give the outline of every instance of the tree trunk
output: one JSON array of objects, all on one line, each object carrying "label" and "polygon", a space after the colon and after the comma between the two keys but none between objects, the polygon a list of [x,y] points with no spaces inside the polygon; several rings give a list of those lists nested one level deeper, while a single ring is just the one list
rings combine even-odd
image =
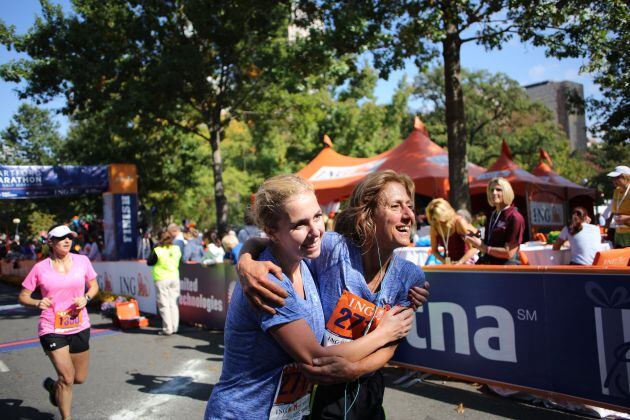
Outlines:
[{"label": "tree trunk", "polygon": [[212,150],[215,200],[216,211],[217,229],[220,238],[228,232],[228,205],[225,193],[222,175],[223,168],[220,147],[221,136],[220,111],[218,115],[213,117],[213,122],[211,126],[210,138],[210,142]]},{"label": "tree trunk", "polygon": [[449,17],[451,11],[446,9],[444,19],[446,30],[446,36],[442,43],[443,49],[445,92],[445,108],[446,116],[450,190],[449,195],[450,202],[454,209],[470,209],[470,197],[467,164],[467,146],[465,128],[465,120],[463,90],[461,84],[461,74],[460,55],[461,41],[455,24],[449,22],[455,22],[456,15]]}]

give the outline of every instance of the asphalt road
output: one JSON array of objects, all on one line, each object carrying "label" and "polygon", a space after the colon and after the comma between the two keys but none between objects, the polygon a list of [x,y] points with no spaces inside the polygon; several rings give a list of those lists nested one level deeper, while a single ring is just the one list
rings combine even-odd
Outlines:
[{"label": "asphalt road", "polygon": [[[150,328],[128,332],[112,329],[111,321],[97,313],[91,313],[92,328],[90,374],[87,383],[74,387],[73,419],[201,419],[213,387],[220,375],[223,350],[223,333],[184,326],[178,335],[163,337],[157,335],[158,319],[152,319]],[[0,419],[48,419],[59,418],[58,412],[48,401],[48,396],[41,386],[43,378],[54,375],[53,367],[41,349],[36,333],[37,311],[16,307],[17,289],[0,283]],[[584,418],[559,411],[546,409],[483,393],[471,384],[440,377],[432,377],[408,387],[393,384],[406,372],[396,368],[386,368],[387,385],[384,404],[388,419],[488,419],[507,418],[530,419],[557,419]]]}]

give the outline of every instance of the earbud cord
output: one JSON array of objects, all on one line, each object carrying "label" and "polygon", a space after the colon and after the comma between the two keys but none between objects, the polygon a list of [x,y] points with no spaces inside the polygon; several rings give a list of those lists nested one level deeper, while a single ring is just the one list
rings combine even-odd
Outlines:
[{"label": "earbud cord", "polygon": [[[385,275],[382,271],[383,268],[381,259],[380,248],[378,244],[378,240],[376,240],[377,252],[379,263],[379,273],[381,276],[381,280],[378,286],[380,289],[376,297],[375,304],[375,308],[371,318],[363,332],[363,336],[367,335],[371,327],[375,317],[380,300],[381,294],[383,290],[382,284],[384,279],[384,275]],[[347,401],[348,383],[345,384],[344,393],[344,420],[346,420],[348,414],[358,398],[361,385],[357,378],[357,390],[352,402],[348,408],[347,405]]]}]

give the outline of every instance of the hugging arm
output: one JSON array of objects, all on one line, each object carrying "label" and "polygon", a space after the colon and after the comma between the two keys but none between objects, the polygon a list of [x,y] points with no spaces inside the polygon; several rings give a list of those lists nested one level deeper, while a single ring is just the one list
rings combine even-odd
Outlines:
[{"label": "hugging arm", "polygon": [[334,346],[324,347],[318,342],[306,321],[302,319],[272,327],[269,331],[274,338],[296,361],[306,364],[312,364],[313,359],[330,356],[339,356],[351,362],[357,362],[389,343],[404,337],[411,328],[413,321],[413,312],[406,308],[395,307],[384,315],[377,329],[371,333],[353,341]]},{"label": "hugging arm", "polygon": [[236,267],[240,283],[244,293],[253,308],[272,314],[276,313],[275,307],[280,307],[285,305],[284,299],[288,296],[287,292],[278,284],[268,278],[269,272],[279,279],[282,279],[282,271],[278,266],[269,261],[260,262],[256,260],[268,244],[269,240],[265,238],[250,238],[242,247]]}]

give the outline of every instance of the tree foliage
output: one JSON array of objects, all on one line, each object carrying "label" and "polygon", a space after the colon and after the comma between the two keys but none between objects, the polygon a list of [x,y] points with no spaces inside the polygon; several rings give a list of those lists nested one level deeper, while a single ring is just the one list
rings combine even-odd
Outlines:
[{"label": "tree foliage", "polygon": [[21,96],[46,101],[60,94],[67,100],[64,112],[78,119],[89,118],[92,114],[106,111],[113,125],[124,127],[132,123],[144,127],[148,133],[156,127],[171,127],[204,139],[211,145],[217,222],[220,232],[227,228],[227,204],[224,191],[222,159],[219,144],[231,119],[240,115],[273,83],[299,90],[305,76],[327,68],[328,58],[312,47],[314,61],[307,60],[300,54],[301,40],[288,43],[288,28],[292,18],[291,1],[263,2],[247,0],[226,0],[218,1],[198,0],[176,1],[126,0],[86,0],[74,2],[74,13],[66,17],[60,7],[43,0],[42,13],[26,36],[18,36],[5,28],[2,35],[6,45],[30,56],[4,65],[0,71],[5,80],[25,82],[19,89]]},{"label": "tree foliage", "polygon": [[0,164],[11,165],[52,165],[58,163],[58,154],[64,144],[59,131],[59,124],[53,121],[49,111],[24,103],[13,116],[8,126],[0,132],[0,149],[2,153],[0,157]]},{"label": "tree foliage", "polygon": [[[387,77],[393,69],[401,69],[409,58],[421,69],[437,57],[441,57],[444,71],[445,125],[448,143],[451,202],[457,207],[467,207],[469,200],[466,165],[467,157],[465,95],[462,90],[460,50],[465,43],[474,42],[490,49],[499,48],[514,36],[546,49],[547,53],[556,57],[585,57],[592,60],[599,67],[614,64],[616,55],[627,55],[627,45],[615,43],[615,34],[627,31],[627,4],[619,0],[608,2],[573,0],[558,2],[531,0],[426,0],[406,2],[384,0],[361,2],[333,0],[303,0],[304,8],[312,18],[324,23],[316,41],[324,44],[340,55],[369,49],[381,77]],[[622,30],[617,25],[626,23]]]},{"label": "tree foliage", "polygon": [[[554,169],[560,174],[582,185],[585,177],[593,174],[594,169],[584,158],[569,150],[569,141],[564,131],[555,120],[551,112],[543,104],[531,101],[523,88],[514,80],[502,73],[492,74],[486,71],[469,71],[462,69],[462,89],[466,98],[466,120],[465,129],[469,161],[485,167],[491,165],[500,153],[500,146],[503,139],[507,141],[517,162],[527,170],[533,169],[539,162],[539,149],[543,148],[553,157]],[[428,110],[423,117],[434,141],[441,145],[446,145],[444,84],[443,71],[439,66],[418,74],[414,82],[414,95],[423,101]]]}]

